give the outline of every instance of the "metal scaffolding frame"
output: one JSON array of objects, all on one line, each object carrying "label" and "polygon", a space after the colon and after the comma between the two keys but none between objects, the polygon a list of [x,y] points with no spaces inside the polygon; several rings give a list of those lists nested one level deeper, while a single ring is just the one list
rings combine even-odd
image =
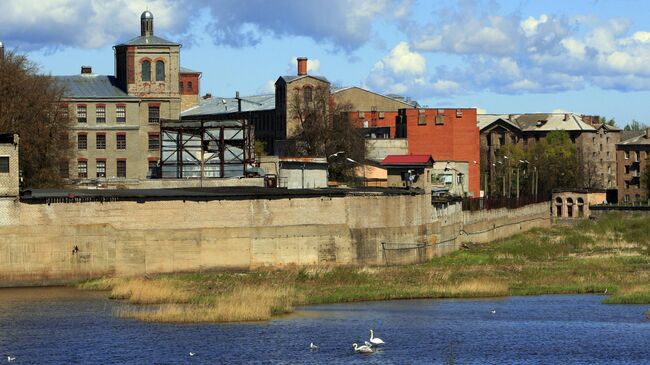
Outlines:
[{"label": "metal scaffolding frame", "polygon": [[254,128],[245,120],[228,120],[224,121],[204,120],[161,120],[161,148],[160,165],[162,178],[213,178],[244,177],[248,175],[248,169],[255,162],[254,141]]}]

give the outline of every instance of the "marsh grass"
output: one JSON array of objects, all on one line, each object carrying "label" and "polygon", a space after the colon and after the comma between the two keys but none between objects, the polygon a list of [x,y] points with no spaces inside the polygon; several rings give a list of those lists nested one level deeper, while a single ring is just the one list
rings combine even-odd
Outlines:
[{"label": "marsh grass", "polygon": [[103,279],[81,283],[77,287],[93,290],[111,288],[111,298],[127,300],[131,303],[160,305],[126,308],[116,314],[121,317],[164,322],[217,322],[266,320],[276,315],[292,311],[294,306],[301,305],[396,299],[428,298],[491,297],[511,295],[563,294],[582,293],[610,294],[605,303],[650,303],[650,216],[613,214],[604,216],[597,221],[583,221],[574,226],[556,226],[545,229],[536,229],[489,244],[475,244],[447,256],[437,257],[424,264],[386,267],[290,267],[282,270],[264,269],[243,273],[225,272],[160,275],[149,278]]}]

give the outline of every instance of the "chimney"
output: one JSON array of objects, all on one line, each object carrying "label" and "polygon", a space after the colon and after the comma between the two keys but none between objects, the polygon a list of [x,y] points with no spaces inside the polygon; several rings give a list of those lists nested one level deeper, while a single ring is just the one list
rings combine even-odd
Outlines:
[{"label": "chimney", "polygon": [[308,59],[305,57],[298,57],[297,60],[297,74],[298,76],[302,76],[307,75],[307,65]]},{"label": "chimney", "polygon": [[235,98],[237,99],[238,105],[238,110],[240,113],[242,109],[241,108],[241,100],[239,91],[236,91],[236,94]]},{"label": "chimney", "polygon": [[92,67],[90,66],[81,66],[81,74],[92,74]]},{"label": "chimney", "polygon": [[213,98],[212,97],[211,93],[206,93],[203,97],[204,100],[209,99]]},{"label": "chimney", "polygon": [[645,138],[648,139],[650,139],[650,127],[649,127],[647,128],[646,129],[645,134]]},{"label": "chimney", "polygon": [[4,59],[4,45],[0,40],[0,60]]},{"label": "chimney", "polygon": [[570,114],[566,113],[565,112],[563,121],[568,121],[569,119],[569,115]]}]

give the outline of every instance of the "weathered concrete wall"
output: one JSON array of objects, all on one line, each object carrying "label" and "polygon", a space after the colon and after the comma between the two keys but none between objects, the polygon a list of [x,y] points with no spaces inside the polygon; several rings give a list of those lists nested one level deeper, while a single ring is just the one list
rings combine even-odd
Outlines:
[{"label": "weathered concrete wall", "polygon": [[[306,265],[340,265],[361,264],[378,265],[419,261],[456,250],[462,242],[469,240],[481,242],[506,236],[529,228],[548,224],[548,205],[535,205],[511,211],[504,210],[474,213],[461,212],[458,204],[442,210],[433,210],[428,195],[370,195],[352,196],[340,197],[210,201],[206,202],[180,201],[81,203],[26,204],[14,199],[0,199],[0,286],[35,285],[49,285],[105,275],[132,275],[156,273],[221,269],[250,269],[263,266]],[[414,243],[427,244],[423,249],[386,251],[381,243],[391,244],[389,248],[412,247]],[[396,257],[403,261],[391,261]]]}]

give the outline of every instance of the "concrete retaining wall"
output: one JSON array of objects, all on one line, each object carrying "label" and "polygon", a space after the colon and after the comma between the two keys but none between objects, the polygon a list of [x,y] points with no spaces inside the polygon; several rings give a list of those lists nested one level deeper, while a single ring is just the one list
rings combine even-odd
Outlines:
[{"label": "concrete retaining wall", "polygon": [[[49,285],[105,275],[127,276],[140,274],[223,269],[250,269],[263,266],[307,265],[391,264],[389,258],[398,256],[408,262],[419,261],[455,250],[466,237],[458,234],[464,229],[467,233],[500,225],[499,230],[472,236],[473,241],[492,239],[512,234],[531,227],[547,225],[549,221],[541,219],[542,205],[525,207],[522,211],[495,211],[476,213],[463,213],[456,205],[444,211],[433,211],[427,195],[357,196],[280,199],[192,201],[154,201],[140,202],[24,204],[12,198],[0,201],[0,286]],[[409,247],[416,243],[428,243],[426,249],[388,256],[381,242]],[[523,216],[532,219],[517,225],[504,225]]]}]

